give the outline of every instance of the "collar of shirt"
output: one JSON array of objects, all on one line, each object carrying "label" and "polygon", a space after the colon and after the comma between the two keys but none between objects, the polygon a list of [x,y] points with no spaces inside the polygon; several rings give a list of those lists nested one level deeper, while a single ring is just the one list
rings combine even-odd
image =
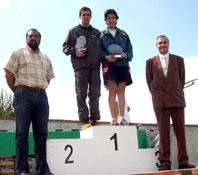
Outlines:
[{"label": "collar of shirt", "polygon": [[77,26],[88,29],[93,29],[92,25],[88,24],[90,25],[87,27],[86,27],[81,24],[80,24]]},{"label": "collar of shirt", "polygon": [[163,62],[162,58],[165,57],[166,57],[167,63],[168,66],[169,60],[169,53],[168,53],[164,55],[163,55],[159,53],[159,55],[161,63]]},{"label": "collar of shirt", "polygon": [[[110,32],[108,28],[108,26],[104,31],[104,33],[109,34],[110,34]],[[115,30],[116,28],[116,32],[120,32],[121,30],[120,29],[116,27]]]}]

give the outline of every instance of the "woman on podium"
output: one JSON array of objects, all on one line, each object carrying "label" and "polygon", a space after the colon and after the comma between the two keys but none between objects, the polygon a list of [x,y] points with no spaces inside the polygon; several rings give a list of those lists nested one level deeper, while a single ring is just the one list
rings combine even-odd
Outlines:
[{"label": "woman on podium", "polygon": [[[129,123],[124,119],[125,101],[125,86],[132,84],[132,80],[131,75],[129,69],[129,61],[131,61],[133,56],[131,43],[129,37],[126,32],[116,27],[119,17],[114,9],[109,9],[105,11],[104,16],[107,27],[102,33],[100,39],[101,59],[103,66],[104,84],[108,86],[109,90],[109,99],[108,97],[110,111],[112,118],[112,125],[128,125]],[[120,122],[118,122],[117,115],[115,109],[115,103],[116,93],[118,96],[119,112],[120,118]]]}]

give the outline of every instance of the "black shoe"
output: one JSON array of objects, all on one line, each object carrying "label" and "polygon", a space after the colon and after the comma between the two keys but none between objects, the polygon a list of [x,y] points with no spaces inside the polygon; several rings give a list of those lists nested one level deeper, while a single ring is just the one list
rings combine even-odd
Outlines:
[{"label": "black shoe", "polygon": [[179,165],[179,169],[186,169],[195,168],[195,165],[194,165],[187,163],[183,165]]},{"label": "black shoe", "polygon": [[159,171],[162,171],[171,170],[171,167],[167,166],[161,166],[159,169]]},{"label": "black shoe", "polygon": [[42,175],[54,175],[50,172],[45,172],[47,173],[43,173]]},{"label": "black shoe", "polygon": [[21,173],[17,173],[17,175],[28,175],[28,173],[24,172],[19,172]]},{"label": "black shoe", "polygon": [[101,126],[98,122],[94,121],[90,121],[92,127],[93,126]]},{"label": "black shoe", "polygon": [[38,175],[53,175],[53,173],[49,172],[42,172],[40,173],[36,174]]}]

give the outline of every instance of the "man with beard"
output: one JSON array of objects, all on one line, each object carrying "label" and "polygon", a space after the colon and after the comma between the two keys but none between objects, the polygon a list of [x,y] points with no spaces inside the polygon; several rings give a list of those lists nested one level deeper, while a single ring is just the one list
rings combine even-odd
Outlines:
[{"label": "man with beard", "polygon": [[40,51],[39,46],[41,38],[40,32],[36,29],[30,29],[26,34],[26,40],[27,46],[24,48],[17,49],[12,53],[8,62],[5,68],[7,84],[14,93],[14,106],[16,122],[16,169],[17,175],[25,175],[29,172],[28,157],[28,136],[30,124],[32,121],[32,128],[34,137],[35,151],[36,165],[37,163],[36,172],[37,175],[52,175],[49,169],[48,165],[46,161],[46,143],[48,130],[47,129],[49,114],[49,106],[47,96],[45,91],[54,75],[53,69],[50,61],[48,57]]},{"label": "man with beard", "polygon": [[194,168],[196,167],[188,163],[188,156],[186,147],[185,132],[184,107],[186,106],[185,102],[183,89],[185,82],[185,76],[184,61],[182,57],[175,55],[169,53],[169,39],[163,35],[159,35],[156,40],[156,46],[159,52],[160,53],[156,56],[147,60],[146,65],[146,76],[147,82],[150,92],[152,96],[153,106],[157,121],[159,133],[159,155],[161,166],[159,170],[171,170],[170,151],[170,117],[172,118],[173,128],[177,140],[178,154],[178,159],[179,169]]},{"label": "man with beard", "polygon": [[[99,42],[100,32],[95,28],[90,25],[90,21],[92,16],[91,9],[87,7],[82,7],[79,12],[79,17],[82,23],[70,30],[64,43],[63,44],[63,52],[67,55],[71,55],[71,60],[75,75],[75,84],[77,101],[78,111],[79,118],[82,124],[82,131],[92,126],[97,126],[99,125],[97,121],[100,119],[99,103],[100,91],[100,57]],[[87,94],[89,98],[89,109],[86,102]]]}]

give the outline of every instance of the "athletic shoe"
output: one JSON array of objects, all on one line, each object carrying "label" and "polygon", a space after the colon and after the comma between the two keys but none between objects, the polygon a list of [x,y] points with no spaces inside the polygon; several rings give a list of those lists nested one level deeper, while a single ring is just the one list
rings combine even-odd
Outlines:
[{"label": "athletic shoe", "polygon": [[119,125],[116,118],[116,121],[114,118],[111,123],[112,126],[118,126]]},{"label": "athletic shoe", "polygon": [[91,121],[90,124],[91,122],[91,126],[101,126],[101,124],[99,124],[99,123],[95,121]]},{"label": "athletic shoe", "polygon": [[85,130],[93,125],[89,124],[91,123],[85,123],[87,124],[82,124],[82,130]]},{"label": "athletic shoe", "polygon": [[124,119],[123,118],[120,122],[120,125],[124,125],[128,126],[130,124]]}]

